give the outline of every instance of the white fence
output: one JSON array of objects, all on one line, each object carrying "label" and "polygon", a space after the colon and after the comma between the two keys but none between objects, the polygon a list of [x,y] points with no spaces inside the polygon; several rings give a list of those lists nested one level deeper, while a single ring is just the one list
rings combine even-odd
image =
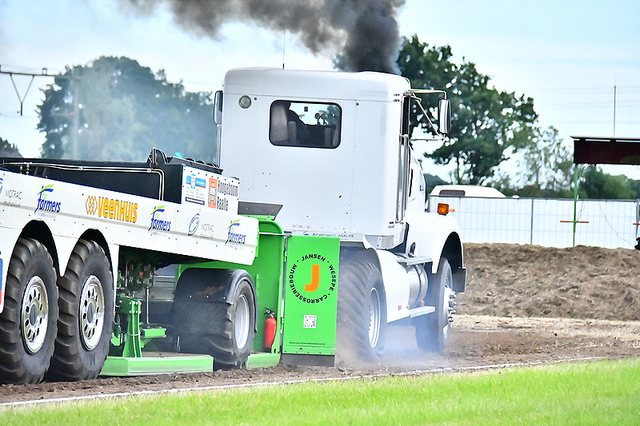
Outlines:
[{"label": "white fence", "polygon": [[[450,214],[456,218],[461,229],[463,242],[529,244],[553,247],[569,247],[573,245],[573,233],[574,201],[567,199],[519,198],[473,198],[439,197],[429,197],[430,206],[436,206],[438,202],[447,202],[454,211]],[[639,200],[578,200],[576,220],[588,223],[576,223],[575,245],[598,246],[608,248],[634,248],[638,232],[639,212]]]}]

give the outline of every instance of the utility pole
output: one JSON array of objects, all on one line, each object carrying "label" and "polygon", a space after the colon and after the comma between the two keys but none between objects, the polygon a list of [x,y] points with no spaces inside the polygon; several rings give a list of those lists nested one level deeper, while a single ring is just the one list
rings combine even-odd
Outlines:
[{"label": "utility pole", "polygon": [[[79,105],[78,101],[79,91],[79,84],[80,76],[76,76],[74,67],[71,70],[71,77],[67,77],[61,74],[57,75],[49,75],[47,68],[42,68],[41,74],[11,71],[3,71],[0,64],[0,74],[6,74],[10,76],[12,82],[20,103],[20,108],[19,115],[23,116],[23,105],[35,77],[43,77],[67,79],[71,80],[72,87],[73,111],[69,114],[59,114],[63,116],[71,117],[70,141],[71,145],[71,151],[74,159],[78,159],[78,140],[79,118]],[[31,79],[23,97],[21,96],[13,77],[14,75],[19,76],[30,76]]]},{"label": "utility pole", "polygon": [[72,75],[71,80],[73,87],[73,103],[72,140],[71,139],[72,145],[73,158],[78,160],[78,141],[79,119],[79,107],[78,96],[79,88],[78,79],[75,75],[75,68],[72,68]]},{"label": "utility pole", "polygon": [[[7,74],[10,76],[13,86],[18,98],[20,104],[20,108],[19,112],[20,116],[23,116],[23,108],[24,102],[32,84],[35,77],[56,77],[47,74],[47,68],[42,68],[41,74],[28,73],[9,71],[2,71],[0,64],[0,74]],[[31,78],[28,86],[23,96],[21,96],[17,87],[14,79],[14,75],[21,76],[30,76]]]},{"label": "utility pole", "polygon": [[616,115],[617,91],[617,87],[618,86],[614,85],[614,95],[613,99],[614,103],[613,108],[613,135],[615,138],[616,128]]}]

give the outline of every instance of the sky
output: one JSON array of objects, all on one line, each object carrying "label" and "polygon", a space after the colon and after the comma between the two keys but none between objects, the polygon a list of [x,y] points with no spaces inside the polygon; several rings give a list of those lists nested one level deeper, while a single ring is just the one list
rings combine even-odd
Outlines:
[{"label": "sky", "polygon": [[[420,40],[436,46],[451,45],[454,62],[472,61],[481,73],[491,76],[490,85],[499,90],[533,98],[541,128],[554,126],[569,147],[572,143],[570,136],[613,136],[640,138],[640,2],[636,0],[552,0],[523,1],[515,0],[407,0],[397,16],[402,36],[417,34]],[[155,71],[164,69],[169,82],[182,82],[189,92],[219,90],[227,69],[249,66],[269,66],[296,69],[332,69],[333,54],[315,56],[306,50],[292,33],[273,32],[250,23],[229,22],[223,26],[216,39],[195,36],[176,26],[168,9],[160,7],[146,16],[134,11],[118,0],[0,0],[0,70],[18,72],[57,74],[72,65],[84,65],[101,56],[126,56]],[[18,146],[23,156],[38,156],[45,136],[36,130],[38,120],[36,107],[43,99],[42,91],[53,78],[36,76],[27,93],[30,78],[0,74],[0,137]],[[605,171],[640,180],[640,167],[608,166]],[[426,171],[446,179],[447,168],[427,164]],[[24,114],[19,116],[20,98],[24,99]],[[426,144],[420,150],[431,151],[438,146]]]}]

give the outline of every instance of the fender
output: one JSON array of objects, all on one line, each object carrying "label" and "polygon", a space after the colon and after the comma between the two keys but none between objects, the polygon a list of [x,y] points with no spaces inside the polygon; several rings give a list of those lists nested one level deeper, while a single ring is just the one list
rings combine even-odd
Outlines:
[{"label": "fender", "polygon": [[403,266],[398,263],[398,258],[394,253],[383,250],[375,250],[380,267],[386,299],[387,323],[389,323],[408,317],[410,313],[407,303],[409,298],[410,288],[407,272]]},{"label": "fender", "polygon": [[[442,256],[446,242],[453,235],[457,241],[461,241],[458,224],[453,217],[438,215],[434,213],[420,212],[411,211],[407,213],[406,221],[409,227],[406,244],[407,252],[416,257],[426,258],[424,263],[432,262],[432,273],[437,273],[437,269],[440,257]],[[462,253],[462,246],[458,243],[457,249]],[[454,267],[461,267],[461,264],[451,266]]]},{"label": "fender", "polygon": [[414,211],[408,211],[406,218],[409,228],[407,235],[406,251],[416,257],[424,258],[426,263],[431,262],[431,274],[437,274],[440,257],[446,257],[449,261],[453,270],[454,290],[458,292],[465,292],[466,272],[463,260],[463,252],[459,228],[455,219],[450,216],[444,216],[433,213]]},{"label": "fender", "polygon": [[406,317],[410,315],[409,311],[406,306],[409,296],[409,284],[406,271],[403,266],[398,263],[397,256],[390,251],[377,249],[373,248],[367,241],[360,244],[349,244],[347,249],[344,244],[341,247],[341,257],[350,256],[346,252],[359,253],[359,256],[372,262],[377,266],[381,274],[384,290],[385,301],[387,316],[387,324]]}]

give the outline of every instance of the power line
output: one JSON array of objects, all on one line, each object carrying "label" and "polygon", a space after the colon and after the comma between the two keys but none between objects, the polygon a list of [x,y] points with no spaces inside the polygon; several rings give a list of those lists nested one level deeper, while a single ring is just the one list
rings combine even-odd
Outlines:
[{"label": "power line", "polygon": [[[36,77],[56,77],[48,74],[47,68],[43,68],[40,74],[20,72],[14,71],[2,71],[0,64],[0,74],[6,74],[10,76],[12,83],[20,104],[20,116],[24,115],[23,114],[23,108],[24,102],[33,82]],[[31,78],[28,86],[23,96],[21,96],[13,77],[14,75],[19,76],[30,76]]]}]

